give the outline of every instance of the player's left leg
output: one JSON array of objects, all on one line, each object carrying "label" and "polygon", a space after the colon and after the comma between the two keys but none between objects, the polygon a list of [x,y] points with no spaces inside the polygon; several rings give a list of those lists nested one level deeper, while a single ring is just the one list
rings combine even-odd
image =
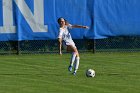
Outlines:
[{"label": "player's left leg", "polygon": [[77,53],[75,61],[74,73],[73,74],[75,75],[79,67],[79,65],[80,57],[77,49],[76,48]]}]

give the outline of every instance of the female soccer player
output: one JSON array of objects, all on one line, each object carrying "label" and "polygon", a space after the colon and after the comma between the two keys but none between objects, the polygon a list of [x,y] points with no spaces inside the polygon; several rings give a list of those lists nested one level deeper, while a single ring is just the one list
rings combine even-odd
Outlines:
[{"label": "female soccer player", "polygon": [[65,19],[61,17],[61,18],[58,19],[58,24],[60,25],[58,38],[59,44],[59,54],[62,55],[62,50],[61,52],[62,45],[62,41],[64,41],[67,47],[67,51],[68,51],[72,52],[72,56],[70,62],[70,66],[69,64],[68,70],[71,72],[74,64],[74,70],[73,74],[76,75],[77,69],[78,71],[80,56],[79,58],[79,54],[74,42],[72,39],[71,35],[68,30],[68,28],[72,29],[73,28],[86,28],[87,30],[88,26],[73,25],[69,24]]}]

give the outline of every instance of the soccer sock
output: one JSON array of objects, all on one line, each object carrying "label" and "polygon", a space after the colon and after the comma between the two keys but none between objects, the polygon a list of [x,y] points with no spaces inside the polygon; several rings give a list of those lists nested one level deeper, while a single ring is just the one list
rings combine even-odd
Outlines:
[{"label": "soccer sock", "polygon": [[76,53],[74,52],[73,51],[70,62],[70,66],[73,66],[76,56]]},{"label": "soccer sock", "polygon": [[80,57],[76,57],[75,68],[74,72],[77,72],[79,65],[79,63]]}]

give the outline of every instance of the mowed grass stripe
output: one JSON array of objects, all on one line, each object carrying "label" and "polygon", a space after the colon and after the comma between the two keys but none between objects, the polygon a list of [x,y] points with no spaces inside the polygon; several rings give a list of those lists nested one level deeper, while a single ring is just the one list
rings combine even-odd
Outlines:
[{"label": "mowed grass stripe", "polygon": [[[64,54],[61,56],[57,54],[37,55],[23,55],[15,56],[17,55],[0,56],[0,93],[71,93],[75,92],[80,93],[140,93],[139,87],[140,85],[140,77],[139,62],[140,58],[139,55],[140,53],[110,53],[112,54],[106,53],[98,53],[94,54],[90,53],[81,53],[80,56],[80,66],[78,71],[77,76],[73,76],[72,73],[68,72],[67,68],[69,64],[70,56],[72,55],[68,54]],[[96,72],[96,74],[95,78],[88,78],[85,76],[85,72],[88,68],[93,68]]]}]

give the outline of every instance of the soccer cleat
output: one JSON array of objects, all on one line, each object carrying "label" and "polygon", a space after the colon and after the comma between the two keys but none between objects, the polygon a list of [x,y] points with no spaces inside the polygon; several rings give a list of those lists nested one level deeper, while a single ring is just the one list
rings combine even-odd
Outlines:
[{"label": "soccer cleat", "polygon": [[71,73],[72,70],[72,66],[69,66],[68,69]]},{"label": "soccer cleat", "polygon": [[76,72],[73,72],[73,75],[76,75]]}]

